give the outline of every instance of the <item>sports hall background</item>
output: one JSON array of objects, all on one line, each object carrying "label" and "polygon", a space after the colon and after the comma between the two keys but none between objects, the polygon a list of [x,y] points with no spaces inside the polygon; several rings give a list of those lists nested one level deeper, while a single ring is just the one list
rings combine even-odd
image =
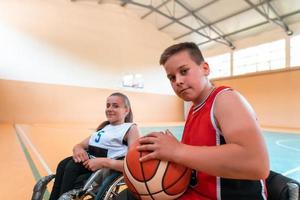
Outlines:
[{"label": "sports hall background", "polygon": [[[105,119],[104,111],[106,98],[111,92],[120,91],[126,93],[131,100],[135,121],[142,126],[149,124],[182,124],[184,120],[184,102],[174,95],[162,68],[158,63],[161,52],[168,46],[176,42],[168,35],[159,31],[151,24],[142,20],[125,8],[115,4],[105,3],[97,5],[88,1],[74,3],[70,1],[58,0],[11,0],[7,1],[1,0],[0,5],[0,153],[1,157],[0,172],[0,199],[28,199],[35,181],[32,176],[19,144],[13,124],[46,124],[60,126],[84,127],[93,128]],[[295,132],[300,132],[300,78],[300,68],[294,67],[274,71],[212,80],[217,85],[229,85],[241,92],[249,101],[254,108],[263,128],[291,130]],[[234,42],[238,50],[243,48],[288,37],[281,29],[275,28]],[[144,78],[144,89],[123,88],[121,85],[122,77],[129,73],[135,73],[142,74]],[[230,50],[225,47],[202,51],[205,57],[217,55]],[[75,141],[81,141],[77,135],[76,140],[65,137],[66,149],[73,145]],[[300,33],[300,22],[289,25],[296,35]],[[49,152],[56,153],[62,149],[48,149]],[[61,157],[55,157],[55,163]],[[47,139],[40,141],[47,144]]]}]

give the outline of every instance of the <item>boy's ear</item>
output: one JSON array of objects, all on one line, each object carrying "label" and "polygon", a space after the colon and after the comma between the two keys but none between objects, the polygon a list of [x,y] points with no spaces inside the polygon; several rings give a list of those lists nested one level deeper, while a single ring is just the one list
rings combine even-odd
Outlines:
[{"label": "boy's ear", "polygon": [[206,76],[208,76],[210,73],[210,68],[208,63],[207,62],[203,62],[202,64],[202,68],[203,68]]}]

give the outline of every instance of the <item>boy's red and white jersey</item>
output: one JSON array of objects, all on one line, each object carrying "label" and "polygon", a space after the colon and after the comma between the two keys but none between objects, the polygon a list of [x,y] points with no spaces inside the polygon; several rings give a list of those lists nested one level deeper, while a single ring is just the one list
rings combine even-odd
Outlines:
[{"label": "boy's red and white jersey", "polygon": [[[199,171],[196,174],[197,184],[188,188],[188,189],[180,199],[181,200],[228,200],[236,199],[253,200],[253,199],[260,200],[266,199],[266,189],[264,180],[253,181],[247,180],[228,179],[209,175]],[[222,86],[214,89],[200,105],[192,106],[189,112],[187,120],[184,129],[182,140],[183,143],[195,146],[218,146],[226,143],[221,132],[217,127],[213,112],[213,104],[218,94],[233,89]]]}]

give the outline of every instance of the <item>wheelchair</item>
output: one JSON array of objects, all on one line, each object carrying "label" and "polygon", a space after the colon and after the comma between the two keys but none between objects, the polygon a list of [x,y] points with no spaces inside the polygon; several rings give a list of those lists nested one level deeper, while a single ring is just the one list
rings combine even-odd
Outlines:
[{"label": "wheelchair", "polygon": [[[123,175],[120,173],[112,173],[111,175],[107,176],[108,169],[100,169],[92,174],[86,182],[82,188],[75,189],[63,194],[58,200],[92,200],[96,199],[105,200],[112,200],[120,194],[123,190],[127,188],[126,184],[125,184]],[[268,196],[268,200],[300,200],[300,183],[293,179],[287,177],[279,173],[271,171],[266,181]],[[56,175],[50,175],[40,179],[36,184],[33,191],[32,200],[42,200],[47,185]],[[103,183],[99,183],[99,177],[101,177],[102,182]]]},{"label": "wheelchair", "polygon": [[266,181],[268,196],[268,200],[300,200],[300,183],[297,181],[293,179],[287,177],[281,174],[271,170],[269,175]]},{"label": "wheelchair", "polygon": [[[115,198],[120,192],[126,188],[125,181],[124,183],[124,178],[120,172],[113,171],[109,169],[99,169],[90,176],[87,180],[82,187],[75,188],[61,195],[58,200],[95,200],[93,199],[102,200],[111,200]],[[55,175],[50,175],[41,178],[34,186],[33,192],[31,200],[43,200],[44,195],[47,185],[51,180],[55,178]],[[78,182],[81,182],[84,177],[80,176],[78,178]]]}]

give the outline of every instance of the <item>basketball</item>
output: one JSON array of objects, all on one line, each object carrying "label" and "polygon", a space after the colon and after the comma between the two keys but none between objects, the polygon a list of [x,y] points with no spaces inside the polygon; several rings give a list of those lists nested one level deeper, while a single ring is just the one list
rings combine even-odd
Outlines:
[{"label": "basketball", "polygon": [[159,160],[151,160],[143,162],[139,162],[139,158],[145,155],[150,152],[140,152],[136,150],[136,146],[139,144],[137,140],[130,148],[124,160],[124,178],[129,190],[132,192],[137,199],[148,200],[167,200],[176,199],[184,193],[187,188],[190,180],[191,170],[184,166],[171,162]]}]

